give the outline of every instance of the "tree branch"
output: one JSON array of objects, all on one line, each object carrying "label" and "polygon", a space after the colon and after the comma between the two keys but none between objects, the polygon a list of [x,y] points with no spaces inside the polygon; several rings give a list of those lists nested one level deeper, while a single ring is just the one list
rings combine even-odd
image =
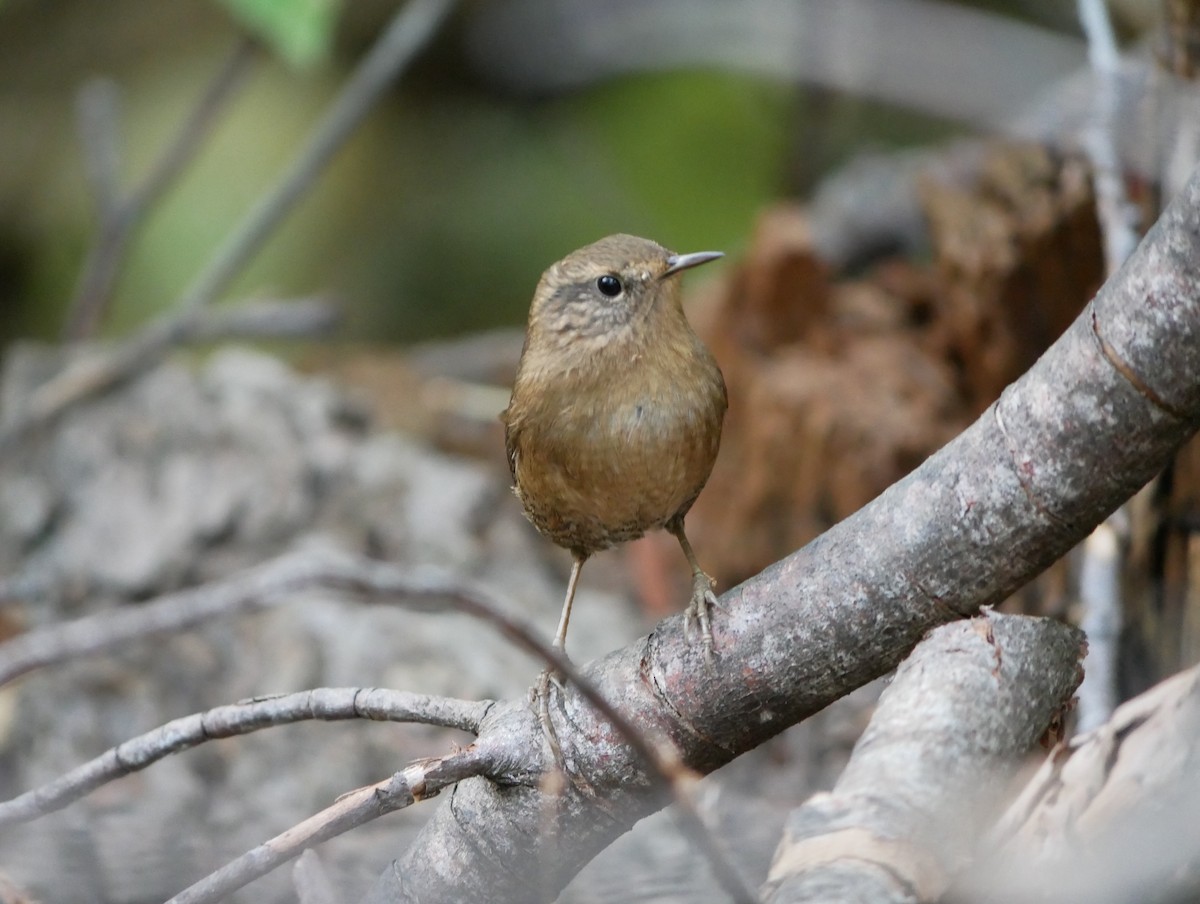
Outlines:
[{"label": "tree branch", "polygon": [[301,854],[306,849],[386,814],[437,795],[441,790],[465,778],[493,768],[486,753],[473,745],[439,758],[419,761],[394,774],[390,779],[345,794],[333,805],[250,851],[171,898],[166,904],[205,904],[216,901]]},{"label": "tree branch", "polygon": [[[1200,425],[1200,175],[1195,175],[1134,254],[1053,347],[970,428],[870,504],[805,547],[725,595],[714,625],[720,661],[713,669],[684,637],[679,616],[662,622],[653,634],[586,667],[583,674],[641,731],[671,738],[689,768],[706,773],[898,665],[928,629],[1002,600],[1074,546],[1113,509],[1145,483]],[[526,901],[562,887],[586,861],[634,822],[663,804],[643,766],[605,718],[570,689],[552,707],[565,760],[593,791],[587,796],[571,785],[558,802],[552,831],[545,831],[538,762],[528,749],[537,724],[526,705],[498,703],[478,743],[509,737],[512,775],[528,778],[500,787],[480,777],[461,782],[401,860],[383,874],[369,899],[372,903],[452,900]]]},{"label": "tree branch", "polygon": [[940,627],[930,634],[900,666],[832,792],[817,795],[791,814],[772,866],[764,900],[772,904],[838,899],[884,902],[937,901],[973,855],[978,838],[989,825],[1023,757],[1061,712],[1079,681],[1083,638],[1079,630],[1045,619],[987,613],[978,618]]},{"label": "tree branch", "polygon": [[1045,901],[1050,888],[1055,901],[1112,904],[1138,900],[1195,901],[1200,888],[1196,865],[1200,860],[1200,837],[1194,827],[1200,792],[1200,665],[1179,673],[1117,708],[1111,719],[1098,729],[1057,748],[1028,783],[991,837],[995,855],[964,877],[963,895],[977,902]]},{"label": "tree branch", "polygon": [[75,404],[122,383],[156,364],[173,348],[185,340],[200,312],[215,300],[277,226],[400,71],[417,55],[452,7],[454,0],[411,0],[400,9],[385,32],[357,68],[298,156],[271,189],[259,200],[169,312],[147,325],[137,334],[109,350],[94,351],[73,361],[60,373],[38,388],[21,411],[11,413],[0,433],[0,455],[15,446],[23,436],[50,423]]},{"label": "tree branch", "polygon": [[107,309],[119,268],[130,239],[152,206],[200,149],[224,107],[242,81],[257,50],[257,41],[243,36],[238,42],[141,185],[126,198],[121,200],[117,186],[119,156],[116,149],[117,119],[117,88],[109,81],[95,81],[85,86],[80,98],[81,134],[89,178],[98,207],[98,235],[84,263],[67,316],[65,339],[78,341],[94,335]]},{"label": "tree branch", "polygon": [[314,586],[328,562],[323,556],[304,553],[291,553],[226,580],[165,595],[150,603],[99,612],[70,621],[30,630],[0,645],[0,686],[34,669],[83,656],[98,654],[130,640],[178,631],[225,614],[253,611],[276,604],[289,594]]},{"label": "tree branch", "polygon": [[[436,611],[450,606],[501,623],[503,630],[536,655],[550,648],[499,613],[486,589],[434,567],[401,568],[324,549],[307,549],[287,554],[226,579],[169,594],[143,604],[102,611],[70,621],[31,630],[0,645],[0,686],[36,668],[105,652],[129,641],[180,631],[218,617],[256,611],[282,603],[296,593],[321,588],[340,590],[412,609]],[[561,658],[552,653],[551,664],[561,664]],[[568,662],[564,674],[574,671]]]},{"label": "tree branch", "polygon": [[184,293],[177,305],[186,313],[211,304],[306,192],[313,181],[398,75],[428,42],[454,4],[454,0],[408,0],[394,17],[382,35],[360,63],[316,128],[302,151],[229,236],[206,267]]},{"label": "tree branch", "polygon": [[[754,901],[754,895],[705,826],[691,795],[696,776],[683,765],[677,751],[666,740],[646,736],[598,692],[576,666],[519,620],[506,613],[483,588],[430,569],[404,570],[385,563],[326,552],[291,553],[228,580],[166,596],[133,609],[106,612],[31,632],[0,646],[0,684],[39,666],[105,650],[130,640],[189,627],[211,618],[266,607],[304,589],[322,587],[415,608],[449,607],[490,623],[517,646],[543,660],[571,682],[645,766],[655,786],[664,786],[676,804],[680,827],[710,863],[719,882],[739,904]],[[31,819],[67,805],[105,782],[149,765],[152,761],[220,735],[214,732],[241,733],[295,718],[359,718],[351,688],[337,701],[313,701],[308,692],[187,717],[119,746],[52,783],[0,805],[0,825]],[[438,718],[461,720],[470,703],[410,695],[395,699],[422,700],[423,722]],[[541,728],[507,754],[498,753],[486,761],[510,766],[541,747]],[[492,776],[507,780],[511,773],[501,768]],[[340,701],[340,707],[312,709],[315,702],[327,706]],[[531,768],[545,770],[539,758]]]},{"label": "tree branch", "polygon": [[123,743],[53,781],[0,804],[0,827],[26,822],[62,808],[104,784],[147,767],[165,757],[197,746],[207,741],[250,733],[265,728],[307,720],[333,721],[359,718],[379,721],[412,722],[455,728],[474,733],[493,701],[470,701],[375,688],[324,688],[242,702],[183,717]]}]

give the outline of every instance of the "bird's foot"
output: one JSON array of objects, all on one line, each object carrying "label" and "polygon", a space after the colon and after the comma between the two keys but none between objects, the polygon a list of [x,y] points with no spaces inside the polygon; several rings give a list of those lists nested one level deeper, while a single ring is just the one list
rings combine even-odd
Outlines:
[{"label": "bird's foot", "polygon": [[557,674],[553,669],[547,668],[541,672],[537,683],[531,690],[531,701],[537,708],[537,712],[543,735],[555,764],[560,769],[565,768],[560,744],[550,716],[549,706],[552,686],[557,691],[562,692],[562,684]]},{"label": "bird's foot", "polygon": [[714,643],[711,626],[711,608],[721,608],[715,593],[715,580],[702,571],[697,570],[693,575],[693,586],[691,599],[685,611],[684,633],[687,640],[692,641],[693,622],[697,625],[706,661],[711,664],[715,660]]}]

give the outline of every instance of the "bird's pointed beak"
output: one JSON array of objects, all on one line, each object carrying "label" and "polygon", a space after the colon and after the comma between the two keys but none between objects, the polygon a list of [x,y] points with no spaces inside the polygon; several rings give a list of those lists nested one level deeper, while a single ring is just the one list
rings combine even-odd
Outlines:
[{"label": "bird's pointed beak", "polygon": [[660,274],[659,278],[663,279],[682,271],[715,260],[724,256],[723,252],[711,251],[684,254],[672,254],[667,258],[668,268]]}]

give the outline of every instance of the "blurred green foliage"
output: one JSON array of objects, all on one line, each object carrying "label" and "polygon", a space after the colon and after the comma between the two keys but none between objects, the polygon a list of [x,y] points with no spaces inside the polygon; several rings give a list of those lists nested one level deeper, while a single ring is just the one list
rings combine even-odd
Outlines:
[{"label": "blurred green foliage", "polygon": [[332,45],[334,27],[341,4],[340,0],[219,0],[248,30],[263,40],[284,59],[298,67],[308,66],[326,58]]},{"label": "blurred green foliage", "polygon": [[[803,161],[841,159],[865,142],[918,141],[929,132],[895,111],[858,116],[855,128],[835,129],[845,105],[864,110],[861,102],[831,96],[815,106],[805,88],[714,70],[621,77],[570,93],[534,98],[502,94],[477,81],[465,66],[451,29],[422,54],[226,295],[230,299],[330,294],[346,309],[350,337],[400,342],[523,321],[534,286],[545,266],[582,244],[616,231],[640,233],[681,251],[715,249],[736,253],[747,241],[758,209],[815,178]],[[243,214],[286,165],[395,6],[370,0],[340,8],[335,0],[178,0],[167,7],[144,0],[57,0],[56,28],[45,29],[43,0],[16,0],[0,10],[0,211],[0,343],[20,335],[55,338],[95,226],[73,112],[74,95],[88,76],[110,75],[122,90],[123,187],[135,185],[176,129],[237,38],[224,4],[290,62],[318,61],[301,70],[270,55],[261,61],[190,169],[153,209],[131,246],[105,332],[123,334],[173,302]]]}]

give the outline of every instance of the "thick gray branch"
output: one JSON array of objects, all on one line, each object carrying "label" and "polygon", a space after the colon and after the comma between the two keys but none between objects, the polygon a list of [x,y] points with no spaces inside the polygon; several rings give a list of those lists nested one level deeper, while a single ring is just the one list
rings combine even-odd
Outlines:
[{"label": "thick gray branch", "polygon": [[[898,665],[928,629],[1000,601],[1078,543],[1111,511],[1151,478],[1200,424],[1200,177],[1194,176],[1136,252],[1046,355],[969,429],[869,505],[805,547],[725,595],[714,625],[720,662],[712,669],[682,635],[682,618],[667,619],[649,636],[584,670],[605,696],[645,732],[669,736],[691,768],[706,773]],[[643,768],[607,722],[568,690],[553,712],[569,769],[585,778],[590,794],[572,786],[557,803],[552,827],[534,777],[543,771],[535,721],[525,704],[498,705],[485,722],[478,743],[505,747],[512,776],[529,775],[526,783],[498,785],[481,778],[464,781],[436,813],[407,855],[380,878],[371,901],[532,900],[561,887],[586,861],[634,822],[662,804]]]},{"label": "thick gray branch", "polygon": [[938,628],[901,665],[832,793],[815,796],[791,815],[772,867],[765,900],[774,903],[839,900],[901,902],[937,900],[971,856],[1026,753],[1061,712],[1079,681],[1083,638],[1077,630],[1049,620],[991,614]]}]

